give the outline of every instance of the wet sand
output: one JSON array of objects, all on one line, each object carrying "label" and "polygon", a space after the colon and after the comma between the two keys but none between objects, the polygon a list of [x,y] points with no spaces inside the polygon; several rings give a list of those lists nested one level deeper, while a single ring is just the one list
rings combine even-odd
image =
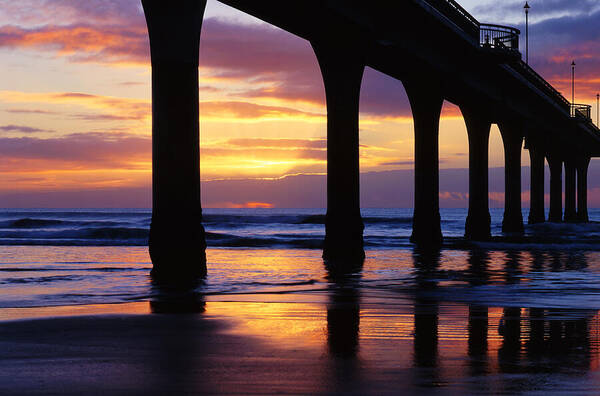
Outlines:
[{"label": "wet sand", "polygon": [[[303,303],[272,301],[267,302],[197,301],[191,305],[195,313],[168,313],[169,305],[144,302],[140,303],[35,309],[31,308],[5,310],[0,327],[0,394],[402,394],[524,394],[548,393],[597,394],[600,387],[598,345],[600,330],[596,313],[587,311],[482,307],[414,298],[403,303],[387,304],[357,295],[355,290],[342,289],[329,295],[324,302]],[[43,318],[26,319],[38,315]]]}]

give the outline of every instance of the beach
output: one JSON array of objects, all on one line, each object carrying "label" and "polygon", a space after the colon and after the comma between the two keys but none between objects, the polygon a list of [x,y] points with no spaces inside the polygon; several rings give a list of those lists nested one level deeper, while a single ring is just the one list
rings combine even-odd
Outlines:
[{"label": "beach", "polygon": [[[526,240],[519,242],[500,240],[466,247],[452,241],[437,253],[416,251],[403,239],[410,224],[383,211],[378,221],[368,220],[366,259],[362,267],[345,276],[329,270],[318,248],[281,247],[281,240],[296,240],[299,234],[318,240],[321,227],[312,217],[295,225],[278,226],[259,212],[236,213],[237,223],[221,217],[219,226],[207,224],[207,232],[229,234],[211,240],[241,240],[254,233],[264,240],[278,240],[274,246],[212,246],[207,250],[208,278],[181,288],[154,282],[149,275],[151,267],[146,248],[114,237],[111,245],[38,243],[0,246],[0,394],[11,394],[531,394],[545,393],[596,394],[600,385],[598,374],[600,331],[600,253],[594,248],[597,224],[544,226],[564,228],[565,237],[547,242],[549,230],[527,228]],[[4,226],[0,237],[17,231],[26,242],[25,231],[36,237],[64,231],[52,216],[28,214],[29,228]],[[54,217],[97,217],[122,229],[124,220],[102,212]],[[383,248],[371,244],[387,230],[387,238],[399,240],[393,248]],[[449,235],[460,226],[459,213],[451,212],[456,219],[443,222]],[[69,237],[88,225],[69,225]],[[287,212],[286,222],[299,214]],[[40,227],[40,219],[55,221]],[[145,215],[134,222],[147,222]]]},{"label": "beach", "polygon": [[[554,318],[536,317],[532,311],[521,310],[522,316],[506,316],[502,309],[490,308],[485,314],[460,305],[419,302],[410,311],[378,304],[355,305],[352,299],[343,298],[330,304],[206,302],[203,312],[192,314],[152,314],[148,303],[118,304],[127,306],[92,308],[80,316],[55,316],[50,318],[4,322],[0,329],[2,348],[0,392],[4,394],[326,394],[488,394],[554,393],[593,394],[598,388],[598,317],[588,313],[556,312]],[[498,335],[501,321],[511,334]],[[539,327],[551,329],[539,334]]]}]

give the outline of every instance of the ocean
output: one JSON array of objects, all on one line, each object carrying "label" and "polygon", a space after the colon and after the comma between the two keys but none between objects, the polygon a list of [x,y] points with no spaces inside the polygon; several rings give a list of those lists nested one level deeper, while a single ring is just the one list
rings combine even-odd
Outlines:
[{"label": "ocean", "polygon": [[[0,308],[34,307],[141,301],[150,300],[155,290],[148,275],[152,266],[146,248],[151,211],[141,209],[11,209],[0,211]],[[436,260],[438,268],[428,274],[439,287],[435,292],[449,295],[438,297],[458,301],[475,300],[497,306],[517,305],[600,309],[600,222],[600,210],[590,210],[590,224],[544,224],[526,227],[525,238],[501,238],[502,210],[492,209],[492,234],[500,237],[492,242],[465,244],[462,239],[466,209],[441,209],[442,227],[446,243]],[[204,209],[204,224],[207,234],[208,277],[198,288],[199,292],[213,297],[272,293],[296,295],[317,299],[329,282],[320,254],[324,231],[324,209]],[[359,281],[372,295],[389,294],[390,289],[410,291],[417,287],[420,274],[419,255],[410,243],[412,210],[408,209],[363,209],[366,260]],[[473,257],[480,258],[487,271],[480,273],[473,273]]]},{"label": "ocean", "polygon": [[[590,224],[553,224],[527,225],[524,237],[501,236],[502,210],[491,209],[493,241],[468,244],[462,239],[466,209],[441,209],[442,229],[446,239],[440,252],[420,252],[409,243],[412,210],[405,209],[364,209],[366,259],[361,269],[341,278],[324,266],[320,248],[324,233],[324,209],[206,209],[208,277],[182,293],[151,281],[147,245],[150,211],[134,209],[0,210],[0,340],[7,349],[1,365],[0,392],[38,392],[37,383],[46,383],[54,389],[85,389],[91,383],[108,391],[140,388],[139,378],[164,378],[169,388],[174,385],[188,389],[238,393],[237,384],[244,384],[248,392],[264,393],[383,394],[523,394],[552,393],[597,394],[600,386],[600,209],[590,210]],[[192,309],[194,315],[161,315],[172,311],[173,301],[176,308]],[[176,360],[175,369],[164,372],[164,359]],[[96,381],[108,372],[110,381]]]}]

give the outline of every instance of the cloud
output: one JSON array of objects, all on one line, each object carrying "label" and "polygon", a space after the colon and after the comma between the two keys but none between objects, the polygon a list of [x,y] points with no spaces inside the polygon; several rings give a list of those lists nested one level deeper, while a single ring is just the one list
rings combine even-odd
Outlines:
[{"label": "cloud", "polygon": [[384,162],[379,165],[388,166],[403,166],[414,165],[414,161],[413,160],[410,160],[406,161],[400,161]]},{"label": "cloud", "polygon": [[140,3],[136,1],[108,0],[87,0],[83,1],[61,0],[20,0],[3,2],[0,12],[0,24],[11,23],[32,27],[46,24],[50,21],[67,25],[83,21],[96,25],[105,25],[130,24],[143,16]]},{"label": "cloud", "polygon": [[24,109],[10,108],[5,110],[3,110],[9,113],[22,114],[37,114],[52,115],[59,114],[59,112],[52,111],[39,109]]},{"label": "cloud", "polygon": [[[599,8],[597,0],[546,0],[542,1],[530,0],[529,3],[532,8],[530,10],[530,17],[534,20],[543,20],[554,17],[563,16],[587,15],[592,11]],[[522,0],[501,1],[495,1],[473,7],[473,14],[478,15],[484,15],[487,21],[491,19],[495,23],[518,20],[522,20],[524,12],[523,7],[524,3]]]},{"label": "cloud", "polygon": [[227,145],[251,148],[271,148],[275,147],[280,148],[294,149],[299,148],[305,148],[326,149],[327,145],[326,139],[290,139],[284,138],[278,139],[270,138],[272,139],[262,138],[237,138],[233,139],[226,140]]},{"label": "cloud", "polygon": [[274,162],[295,164],[300,160],[307,160],[325,162],[327,157],[326,150],[312,149],[308,148],[293,150],[289,149],[265,148],[226,148],[201,146],[200,150],[201,154],[201,158],[217,158],[221,160],[227,160],[231,165],[231,157],[235,160],[235,164],[246,165],[249,163],[258,163],[263,167],[268,166],[269,162]]},{"label": "cloud", "polygon": [[89,132],[91,133],[76,133],[54,138],[39,138],[27,137],[11,138],[5,137],[0,139],[0,156],[3,160],[0,166],[0,172],[10,172],[30,170],[71,169],[74,167],[80,169],[121,168],[134,169],[147,168],[151,160],[151,138],[124,134]]},{"label": "cloud", "polygon": [[600,23],[600,10],[586,14],[555,17],[544,20],[530,26],[530,62],[536,70],[566,96],[570,99],[571,83],[571,69],[570,64],[572,60],[576,61],[576,101],[593,99],[598,90],[598,83],[600,83],[600,30],[596,28]]},{"label": "cloud", "polygon": [[12,25],[0,26],[0,47],[35,49],[55,52],[57,56],[66,56],[73,62],[122,63],[146,64],[149,57],[149,51],[147,33],[145,28],[127,25],[112,27],[100,27],[85,25],[58,26],[50,25],[28,29]]},{"label": "cloud", "polygon": [[[151,117],[151,104],[149,100],[141,99],[115,97],[76,92],[54,92],[44,93],[9,91],[0,91],[0,101],[12,103],[33,103],[77,105],[94,110],[101,110],[101,113],[63,113],[71,118],[90,121],[141,120]],[[299,110],[290,107],[265,105],[241,101],[200,101],[200,114],[203,119],[212,119],[233,121],[246,120],[279,120],[300,119],[306,121],[317,121],[321,122],[325,120],[324,114]],[[18,110],[22,112],[30,112],[27,110]],[[42,111],[41,110],[41,115],[49,112]]]},{"label": "cloud", "polygon": [[0,91],[0,101],[12,103],[25,103],[64,104],[84,106],[91,109],[102,110],[108,110],[128,119],[143,119],[150,116],[151,108],[151,104],[149,100],[96,95],[76,92],[50,92],[44,93],[9,91]]},{"label": "cloud", "polygon": [[326,117],[322,114],[302,111],[287,107],[262,105],[247,102],[237,101],[202,101],[200,104],[200,113],[202,118],[233,119],[243,119],[247,120],[266,119],[287,119],[291,118],[323,121]]},{"label": "cloud", "polygon": [[0,126],[0,131],[7,132],[16,132],[29,134],[31,133],[48,132],[49,130],[25,126],[13,125],[3,125],[5,126]]}]

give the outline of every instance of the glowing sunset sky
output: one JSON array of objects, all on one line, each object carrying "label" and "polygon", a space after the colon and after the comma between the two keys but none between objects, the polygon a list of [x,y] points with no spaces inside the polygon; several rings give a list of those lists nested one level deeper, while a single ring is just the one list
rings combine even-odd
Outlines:
[{"label": "glowing sunset sky", "polygon": [[[0,206],[18,206],[19,197],[71,192],[97,194],[93,206],[104,206],[102,191],[138,191],[135,199],[124,201],[123,206],[145,206],[149,202],[151,171],[151,93],[148,38],[139,0],[0,0],[0,198]],[[203,25],[200,54],[201,171],[202,180],[282,178],[288,175],[324,175],[326,163],[326,128],[324,88],[316,60],[309,43],[219,3],[209,0]],[[531,0],[530,64],[562,93],[570,92],[570,60],[578,62],[576,102],[593,104],[600,84],[600,3],[594,0]],[[402,83],[368,68],[363,79],[360,108],[361,172],[380,172],[412,169],[413,147],[412,118]],[[458,108],[446,102],[440,129],[440,165],[442,169],[466,168],[469,159],[465,127]],[[523,27],[522,2],[466,0],[459,2],[481,22],[501,23]],[[503,167],[503,154],[499,132],[493,127],[490,144],[490,167]],[[216,206],[232,201],[218,196],[204,206]],[[441,194],[466,193],[457,187],[457,191],[443,190]],[[523,165],[529,165],[528,153],[523,150]]]}]

